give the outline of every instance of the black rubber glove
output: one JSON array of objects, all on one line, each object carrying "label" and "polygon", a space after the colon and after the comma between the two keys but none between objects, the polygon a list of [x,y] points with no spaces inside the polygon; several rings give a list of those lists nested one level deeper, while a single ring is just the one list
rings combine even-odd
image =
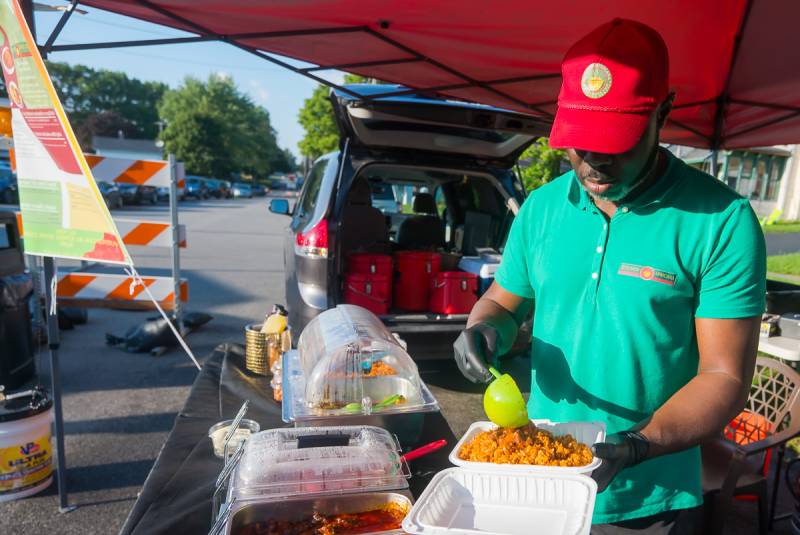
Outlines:
[{"label": "black rubber glove", "polygon": [[495,328],[487,323],[480,323],[464,330],[453,344],[456,362],[462,374],[473,383],[487,383],[491,381],[493,376],[489,370],[489,362],[493,362],[497,346],[498,336]]},{"label": "black rubber glove", "polygon": [[639,431],[624,431],[607,436],[605,442],[597,443],[592,446],[592,451],[596,457],[602,459],[602,464],[591,474],[598,486],[598,493],[603,492],[621,470],[638,464],[647,458],[650,443]]}]

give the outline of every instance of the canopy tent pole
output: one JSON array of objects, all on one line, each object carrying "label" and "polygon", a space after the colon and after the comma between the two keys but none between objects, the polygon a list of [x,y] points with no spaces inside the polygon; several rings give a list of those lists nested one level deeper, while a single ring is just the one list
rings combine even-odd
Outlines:
[{"label": "canopy tent pole", "polygon": [[54,257],[43,257],[44,265],[44,281],[46,313],[46,321],[48,337],[48,346],[50,357],[50,367],[56,441],[57,471],[57,481],[59,497],[59,513],[66,513],[74,510],[76,506],[70,506],[68,502],[68,492],[66,482],[67,471],[65,455],[61,383],[61,378],[59,358],[60,336],[57,315],[55,291],[54,287],[57,279]]},{"label": "canopy tent pole", "polygon": [[720,178],[716,175],[718,175],[718,152],[716,149],[712,149],[711,152],[710,170],[710,174],[715,178]]}]

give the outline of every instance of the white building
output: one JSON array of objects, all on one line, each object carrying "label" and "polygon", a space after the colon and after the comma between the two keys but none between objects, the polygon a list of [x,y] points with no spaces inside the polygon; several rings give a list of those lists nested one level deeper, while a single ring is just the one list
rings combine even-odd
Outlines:
[{"label": "white building", "polygon": [[[772,147],[762,147],[743,150],[720,151],[717,153],[718,165],[717,177],[742,195],[749,199],[754,210],[761,219],[770,215],[777,210],[781,211],[779,220],[800,220],[800,145],[784,145]],[[669,146],[672,152],[691,165],[710,173],[711,161],[711,152],[707,150],[676,146]]]}]

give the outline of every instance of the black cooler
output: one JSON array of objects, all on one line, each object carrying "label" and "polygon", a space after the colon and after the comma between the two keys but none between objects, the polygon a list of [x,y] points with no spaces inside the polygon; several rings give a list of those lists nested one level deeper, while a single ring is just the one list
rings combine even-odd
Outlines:
[{"label": "black cooler", "polygon": [[7,391],[16,388],[32,378],[35,372],[33,335],[30,306],[30,299],[33,293],[33,281],[31,275],[26,273],[15,212],[0,211],[0,383]]}]

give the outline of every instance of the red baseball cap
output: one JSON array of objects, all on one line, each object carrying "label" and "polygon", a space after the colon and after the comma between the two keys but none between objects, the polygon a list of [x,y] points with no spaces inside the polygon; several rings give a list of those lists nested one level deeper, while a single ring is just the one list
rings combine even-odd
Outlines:
[{"label": "red baseball cap", "polygon": [[647,25],[632,20],[616,19],[599,27],[573,45],[562,60],[562,84],[558,99],[558,110],[551,130],[550,145],[554,148],[572,148],[608,154],[624,153],[633,148],[642,136],[652,113],[668,95],[669,61],[667,47],[660,34]]}]

